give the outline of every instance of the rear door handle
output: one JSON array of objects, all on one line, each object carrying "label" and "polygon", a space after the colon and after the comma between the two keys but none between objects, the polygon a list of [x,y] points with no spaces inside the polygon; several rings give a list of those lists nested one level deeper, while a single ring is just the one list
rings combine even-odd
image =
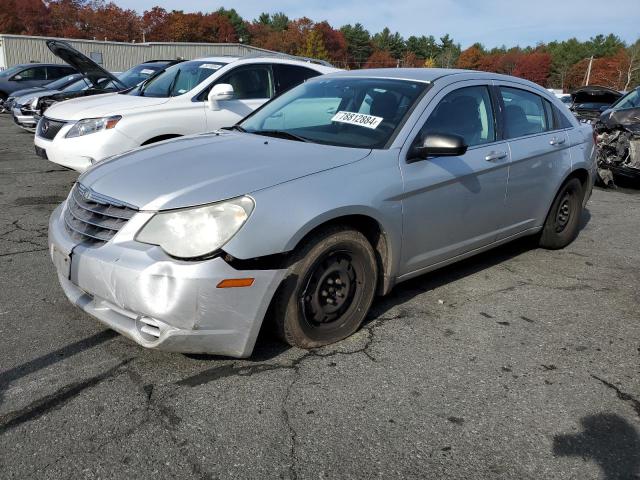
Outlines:
[{"label": "rear door handle", "polygon": [[491,152],[485,156],[485,161],[492,162],[494,162],[503,159],[507,157],[507,153],[505,152]]},{"label": "rear door handle", "polygon": [[559,139],[555,137],[553,137],[549,142],[552,146],[564,144],[566,140],[567,139],[561,138]]}]

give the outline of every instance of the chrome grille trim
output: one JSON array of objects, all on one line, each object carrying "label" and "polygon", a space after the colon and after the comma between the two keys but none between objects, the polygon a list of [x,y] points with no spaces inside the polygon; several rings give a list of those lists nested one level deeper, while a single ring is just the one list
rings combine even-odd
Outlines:
[{"label": "chrome grille trim", "polygon": [[63,217],[66,229],[73,238],[80,242],[86,243],[90,246],[99,246],[111,240],[116,234],[138,210],[137,208],[125,203],[97,193],[79,183],[75,184],[67,200]]}]

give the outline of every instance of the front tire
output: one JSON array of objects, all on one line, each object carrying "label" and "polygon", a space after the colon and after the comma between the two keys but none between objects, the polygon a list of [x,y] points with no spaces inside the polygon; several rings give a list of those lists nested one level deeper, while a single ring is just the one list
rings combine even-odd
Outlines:
[{"label": "front tire", "polygon": [[563,248],[572,242],[578,235],[583,206],[584,191],[580,180],[576,178],[572,178],[563,184],[556,197],[549,212],[541,233],[539,243],[540,246],[547,249],[559,249]]},{"label": "front tire", "polygon": [[357,330],[366,316],[374,298],[377,280],[377,265],[374,250],[364,235],[358,231],[345,227],[332,227],[323,231],[296,249],[284,280],[274,300],[274,315],[279,336],[288,344],[302,348],[316,348],[339,341],[349,336]]}]

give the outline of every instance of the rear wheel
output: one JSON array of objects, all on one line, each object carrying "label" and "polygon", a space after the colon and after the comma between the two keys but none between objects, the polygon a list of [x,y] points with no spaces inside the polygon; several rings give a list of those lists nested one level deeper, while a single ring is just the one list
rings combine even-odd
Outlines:
[{"label": "rear wheel", "polygon": [[540,236],[539,245],[544,248],[551,249],[558,249],[563,248],[572,242],[577,236],[579,229],[580,221],[582,214],[582,207],[584,194],[581,182],[576,178],[572,178],[565,182],[555,198],[544,225]]},{"label": "rear wheel", "polygon": [[345,227],[335,227],[326,230],[297,249],[287,274],[274,301],[274,313],[279,335],[286,342],[293,346],[304,348],[315,348],[342,340],[356,331],[364,319],[372,303],[376,289],[377,269],[375,254],[370,244],[362,233]]}]

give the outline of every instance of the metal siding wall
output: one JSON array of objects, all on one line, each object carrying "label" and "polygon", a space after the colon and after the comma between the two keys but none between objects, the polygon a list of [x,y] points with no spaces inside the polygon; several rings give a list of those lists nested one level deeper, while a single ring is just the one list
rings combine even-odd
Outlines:
[{"label": "metal siding wall", "polygon": [[[208,56],[240,56],[255,53],[272,53],[278,55],[278,52],[271,52],[254,47],[237,44],[202,44],[180,43],[150,43],[142,44],[80,40],[60,39],[68,43],[85,55],[90,56],[90,52],[101,52],[103,59],[103,67],[111,71],[124,71],[135,65],[151,59],[173,59],[180,57],[190,59]],[[28,63],[32,61],[46,63],[63,63],[60,59],[51,53],[45,43],[48,38],[7,35],[0,35],[0,40],[4,54],[5,64],[0,66],[6,68],[19,63]]]}]

